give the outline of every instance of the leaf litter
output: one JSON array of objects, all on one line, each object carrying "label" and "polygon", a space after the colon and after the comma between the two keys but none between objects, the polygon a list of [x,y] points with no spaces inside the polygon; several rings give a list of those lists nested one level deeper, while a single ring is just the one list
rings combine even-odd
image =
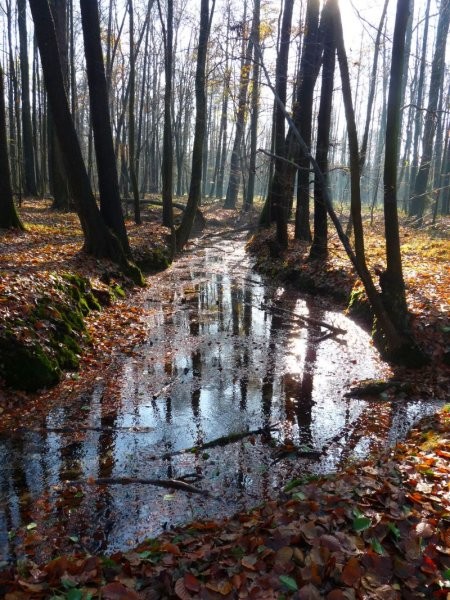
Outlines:
[{"label": "leaf litter", "polygon": [[[449,479],[450,438],[450,412],[444,409],[411,432],[408,440],[366,462],[351,465],[338,475],[311,480],[293,482],[277,499],[226,520],[196,521],[141,544],[130,552],[118,552],[107,558],[77,553],[58,557],[41,566],[30,560],[2,570],[0,574],[0,593],[7,600],[39,598],[85,598],[206,599],[229,598],[280,599],[287,598],[336,600],[358,598],[448,598],[450,593],[450,496]],[[409,302],[416,315],[414,326],[419,339],[426,344],[435,359],[434,368],[412,377],[413,393],[444,398],[448,380],[442,358],[446,351],[446,335],[450,329],[445,311],[448,276],[437,265],[432,252],[426,262],[436,277],[428,276],[425,266],[418,274],[413,270],[415,245],[411,244],[405,270],[410,289]],[[110,360],[119,349],[132,352],[133,345],[146,335],[142,317],[144,309],[136,296],[104,312],[91,326],[96,342],[95,352],[86,351],[79,379],[67,379],[53,391],[40,395],[21,393],[14,396],[31,415],[36,407],[43,411],[42,398],[60,402],[68,391],[72,393],[97,376],[99,365]],[[17,304],[11,309],[26,315],[27,307],[25,289],[32,289],[33,282],[22,269],[26,262],[46,273],[36,254],[35,242],[46,234],[45,226],[35,225],[35,241],[18,248],[17,240],[10,238],[9,257],[17,250],[15,280],[2,279],[2,285],[11,285]],[[46,243],[41,246],[45,263],[51,264],[50,256],[59,258],[65,266],[68,255],[77,255],[80,240],[62,242],[68,230],[61,229],[60,254],[55,254],[55,244]],[[138,334],[125,344],[115,332],[123,310],[127,311],[129,323],[136,328]],[[17,404],[3,395],[0,404],[6,426],[14,421]],[[31,541],[37,533],[33,522],[28,531]],[[12,266],[2,264],[2,275]],[[79,270],[85,260],[77,258]],[[54,228],[46,232],[54,237]]]}]

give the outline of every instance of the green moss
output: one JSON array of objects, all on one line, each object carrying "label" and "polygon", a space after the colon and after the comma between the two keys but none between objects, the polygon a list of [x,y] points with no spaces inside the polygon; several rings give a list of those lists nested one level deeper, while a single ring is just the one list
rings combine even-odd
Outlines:
[{"label": "green moss", "polygon": [[137,263],[142,270],[147,273],[157,272],[166,269],[171,264],[170,251],[167,247],[157,247],[156,248],[146,249],[136,260]]},{"label": "green moss", "polygon": [[363,287],[359,286],[355,286],[351,292],[346,312],[348,316],[370,327],[371,327],[373,322],[373,312],[365,291]]},{"label": "green moss", "polygon": [[116,283],[110,287],[111,291],[116,298],[124,298],[126,297],[126,293],[120,285]]},{"label": "green moss", "polygon": [[27,391],[35,391],[42,388],[49,387],[55,384],[59,381],[61,374],[57,361],[50,357],[36,341],[26,345],[16,339],[13,335],[6,333],[0,337],[0,371],[8,386]]}]

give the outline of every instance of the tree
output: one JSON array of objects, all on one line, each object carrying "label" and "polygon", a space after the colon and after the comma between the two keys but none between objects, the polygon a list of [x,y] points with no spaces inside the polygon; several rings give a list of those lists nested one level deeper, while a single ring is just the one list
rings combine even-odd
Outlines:
[{"label": "tree", "polygon": [[[178,250],[182,249],[188,240],[194,221],[197,209],[200,203],[201,189],[203,146],[206,124],[205,116],[206,112],[205,74],[206,66],[207,47],[210,29],[209,0],[201,0],[200,15],[200,27],[197,54],[197,61],[195,83],[196,113],[192,158],[191,178],[187,205],[180,225],[176,232],[176,246]],[[212,1],[211,18],[214,10],[215,0]]]},{"label": "tree", "polygon": [[[293,120],[309,150],[311,146],[313,98],[315,84],[318,76],[322,48],[319,37],[319,12],[320,2],[316,0],[308,0],[306,12],[306,31],[304,37],[303,48],[297,96],[293,111]],[[298,172],[297,183],[297,202],[295,222],[295,238],[300,240],[311,241],[311,235],[309,221],[309,194],[310,184],[309,163],[308,158],[296,151],[293,159],[302,167]]]},{"label": "tree", "polygon": [[136,50],[134,39],[134,15],[133,0],[128,0],[129,20],[129,48],[130,56],[129,60],[130,64],[129,75],[129,91],[128,122],[129,168],[134,207],[134,217],[136,224],[141,224],[140,202],[137,176],[135,160],[135,77],[135,67],[137,48]]},{"label": "tree", "polygon": [[100,27],[97,0],[80,0],[83,33],[89,92],[91,115],[97,164],[99,190],[100,196],[100,213],[105,223],[115,234],[120,241],[125,252],[130,253],[129,245],[122,210],[119,189],[116,160],[113,143],[109,111],[107,86],[100,35]]},{"label": "tree", "polygon": [[428,103],[425,119],[421,161],[416,177],[414,187],[410,201],[410,216],[416,220],[416,225],[422,226],[426,202],[426,197],[433,153],[433,148],[437,118],[438,101],[444,75],[446,47],[450,20],[450,0],[442,0],[436,36],[436,42],[431,73]]},{"label": "tree", "polygon": [[[48,166],[50,191],[53,196],[53,209],[68,209],[70,204],[70,199],[67,178],[65,171],[58,140],[55,130],[50,111],[48,117]],[[67,0],[51,0],[49,3],[55,25],[56,34],[64,81],[66,92],[68,89],[69,72],[68,53],[67,28]]]},{"label": "tree", "polygon": [[[277,231],[277,242],[283,248],[287,248],[288,242],[288,232],[287,227],[290,199],[286,189],[285,160],[286,151],[285,130],[285,117],[280,105],[276,105],[274,119],[274,135],[275,163],[273,179],[271,185],[268,203],[275,216]],[[293,8],[293,0],[285,0],[281,27],[279,48],[276,66],[276,77],[275,86],[276,92],[283,105],[286,105],[287,91],[287,76]]]},{"label": "tree", "polygon": [[40,54],[44,80],[48,97],[49,106],[52,113],[71,189],[84,236],[84,251],[97,257],[109,258],[121,266],[123,270],[137,281],[142,283],[142,276],[139,270],[127,260],[125,253],[118,239],[108,228],[103,220],[94,198],[75,129],[71,116],[63,79],[55,31],[48,2],[48,0],[29,0],[30,6],[35,27],[35,33]]},{"label": "tree", "polygon": [[173,148],[171,111],[172,95],[173,50],[173,0],[167,0],[167,19],[165,27],[161,9],[160,0],[158,0],[158,6],[163,33],[164,47],[165,59],[164,57],[165,79],[164,104],[163,154],[162,155],[162,190],[163,212],[163,224],[172,230],[174,225],[173,220],[173,208],[172,204],[173,182]]},{"label": "tree", "polygon": [[4,77],[2,68],[0,66],[0,228],[8,229],[13,228],[24,229],[23,225],[17,213],[13,198],[13,194],[11,186],[10,171],[8,157],[8,148],[6,122],[6,116],[4,96]]},{"label": "tree", "polygon": [[[260,68],[259,61],[255,59],[253,67],[251,98],[250,142],[250,152],[249,175],[246,196],[244,202],[244,209],[248,210],[253,204],[256,173],[256,165],[258,130],[260,89],[260,84],[259,80],[260,76]],[[254,40],[254,44],[259,44],[260,40],[260,0],[254,0],[254,7],[251,36]]]},{"label": "tree", "polygon": [[241,170],[240,166],[241,160],[241,148],[245,129],[245,125],[247,102],[247,96],[250,78],[251,62],[254,42],[250,35],[246,45],[245,32],[246,26],[244,17],[242,48],[242,56],[239,82],[237,106],[235,134],[230,163],[230,172],[224,207],[228,209],[232,209],[236,207],[238,193],[241,174]]},{"label": "tree", "polygon": [[[324,177],[326,183],[328,186],[328,156],[330,137],[333,92],[336,50],[335,35],[335,22],[336,0],[328,0],[321,15],[324,22],[324,47],[322,65],[322,84],[319,111],[317,121],[316,161]],[[327,255],[327,210],[320,181],[316,178],[314,184],[314,234],[310,254],[310,259],[324,259]]]},{"label": "tree", "polygon": [[35,196],[37,194],[34,151],[31,115],[29,79],[28,44],[26,20],[26,0],[17,0],[18,14],[18,23],[20,47],[20,62],[21,84],[22,106],[22,130],[23,140],[24,180],[24,193]]},{"label": "tree", "polygon": [[392,58],[387,111],[384,176],[384,211],[385,233],[387,268],[380,276],[380,281],[383,302],[393,321],[401,331],[407,331],[409,327],[409,321],[402,268],[397,203],[397,175],[399,148],[400,126],[400,116],[402,96],[402,87],[398,83],[402,79],[405,59],[405,38],[407,25],[410,13],[410,0],[398,0],[395,26],[393,39]]}]

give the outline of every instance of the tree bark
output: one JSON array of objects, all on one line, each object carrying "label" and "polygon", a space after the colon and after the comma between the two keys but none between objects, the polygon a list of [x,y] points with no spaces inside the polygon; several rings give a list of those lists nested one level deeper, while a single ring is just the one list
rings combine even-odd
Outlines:
[{"label": "tree bark", "polygon": [[[332,102],[333,94],[336,50],[335,33],[336,0],[328,0],[322,14],[322,21],[325,21],[324,32],[324,48],[322,66],[322,83],[320,103],[317,124],[317,136],[316,161],[324,177],[326,185],[328,185],[328,156],[331,124]],[[313,241],[309,255],[311,259],[324,259],[327,255],[327,236],[328,232],[327,221],[327,209],[323,196],[322,183],[315,178],[314,187],[314,232]]]},{"label": "tree bark", "polygon": [[33,144],[29,83],[28,43],[26,21],[26,0],[17,0],[18,16],[18,23],[20,47],[20,60],[21,82],[22,104],[22,125],[23,147],[24,171],[24,191],[25,195],[37,196],[37,192],[35,166],[35,160]]},{"label": "tree bark", "polygon": [[439,97],[439,91],[442,85],[442,78],[444,77],[446,48],[448,33],[450,22],[450,0],[443,0],[440,9],[436,38],[436,43],[431,72],[429,97],[425,120],[422,150],[422,155],[418,172],[416,178],[413,192],[410,203],[410,216],[414,218],[417,226],[423,225],[423,217],[426,205],[427,190],[432,161],[435,132],[437,120],[437,109]]},{"label": "tree bark", "polygon": [[10,175],[10,170],[8,158],[8,147],[6,125],[6,116],[4,94],[4,77],[2,68],[0,66],[0,228],[6,229],[15,228],[23,230],[24,227],[19,217],[14,203]]},{"label": "tree bark", "polygon": [[172,230],[174,225],[173,216],[172,196],[173,192],[173,149],[171,109],[172,97],[173,46],[173,0],[167,0],[167,19],[165,27],[160,4],[160,0],[158,0],[158,6],[163,33],[165,57],[164,58],[165,80],[164,103],[164,118],[163,141],[162,166],[162,188],[163,210],[163,224]]},{"label": "tree bark", "polygon": [[129,244],[125,226],[120,197],[116,160],[114,149],[110,119],[107,86],[100,35],[100,24],[97,0],[80,0],[83,33],[89,92],[91,115],[97,166],[100,201],[100,213],[105,223],[115,234],[120,241],[126,254],[130,254]]},{"label": "tree bark", "polygon": [[[195,83],[196,110],[195,129],[193,146],[191,176],[189,193],[187,205],[180,225],[176,232],[176,246],[178,250],[182,249],[186,243],[189,237],[200,201],[201,193],[202,162],[203,152],[203,146],[206,124],[205,119],[206,103],[205,82],[206,76],[205,77],[207,49],[210,27],[209,0],[201,0],[200,15],[200,25]],[[212,12],[213,12],[215,0],[213,0]]]},{"label": "tree bark", "polygon": [[397,203],[397,178],[400,126],[400,116],[402,97],[402,88],[399,84],[403,74],[405,58],[405,40],[406,30],[410,13],[410,0],[398,0],[393,42],[389,92],[387,110],[384,174],[384,214],[387,269],[380,275],[380,281],[383,302],[392,319],[401,330],[408,330],[409,321],[402,268]]}]

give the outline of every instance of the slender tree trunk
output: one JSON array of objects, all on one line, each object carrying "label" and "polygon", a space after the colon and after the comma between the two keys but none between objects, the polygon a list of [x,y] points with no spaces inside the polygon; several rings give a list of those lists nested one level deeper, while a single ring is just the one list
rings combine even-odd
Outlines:
[{"label": "slender tree trunk", "polygon": [[[319,38],[319,14],[320,2],[316,0],[308,0],[306,12],[306,28],[301,63],[300,82],[298,88],[298,95],[293,110],[293,120],[309,149],[311,148],[312,128],[313,94],[319,70],[321,53],[321,44]],[[310,205],[309,199],[310,193],[310,184],[309,161],[301,153],[295,152],[294,159],[302,168],[298,171],[297,180],[297,201],[295,223],[295,239],[311,241],[311,234],[309,221]]]},{"label": "slender tree trunk", "polygon": [[26,21],[26,0],[17,0],[20,49],[21,90],[22,94],[22,124],[23,146],[24,172],[25,177],[24,186],[24,191],[25,195],[37,196],[34,149],[33,142],[30,101],[29,80],[28,43]]},{"label": "slender tree trunk", "polygon": [[[53,195],[53,203],[52,208],[68,210],[70,203],[69,192],[65,170],[57,135],[53,124],[51,114],[48,114],[48,147],[49,145],[48,159],[49,181],[51,194]],[[69,68],[68,55],[67,30],[67,5],[66,0],[51,0],[49,3],[55,25],[55,29],[63,72],[63,76],[66,92],[68,89],[68,72]]]},{"label": "slender tree trunk", "polygon": [[402,332],[407,330],[409,321],[406,301],[405,288],[402,269],[397,202],[397,178],[400,126],[400,116],[402,97],[402,88],[399,84],[403,74],[405,58],[405,40],[406,30],[410,13],[410,0],[398,0],[393,42],[392,57],[387,113],[385,153],[384,176],[384,210],[386,253],[387,267],[380,277],[380,282],[383,302],[393,321]]},{"label": "slender tree trunk", "polygon": [[6,116],[4,94],[4,78],[3,71],[0,66],[0,228],[8,229],[13,228],[24,229],[23,225],[18,215],[13,199],[10,176],[10,169],[8,159],[8,147],[6,125]]},{"label": "slender tree trunk", "polygon": [[136,224],[141,224],[140,200],[135,160],[135,75],[135,66],[136,50],[134,42],[134,15],[133,0],[128,0],[129,20],[129,50],[130,54],[129,89],[129,118],[128,125],[129,129],[128,133],[129,149],[129,168],[134,205],[134,217]]},{"label": "slender tree trunk", "polygon": [[423,223],[423,219],[426,203],[426,198],[433,153],[433,149],[436,125],[437,121],[437,109],[439,97],[439,91],[442,85],[442,78],[444,77],[446,48],[448,33],[450,22],[450,0],[442,0],[439,16],[436,38],[436,45],[432,65],[428,105],[425,118],[424,133],[422,147],[422,155],[418,172],[415,181],[414,188],[410,204],[410,214],[415,220],[415,224],[420,227]]},{"label": "slender tree trunk", "polygon": [[[206,78],[205,71],[206,67],[207,47],[210,29],[209,0],[201,0],[200,15],[200,26],[197,56],[197,62],[195,82],[196,112],[194,140],[192,158],[191,180],[187,205],[180,225],[176,232],[176,246],[178,250],[182,249],[188,240],[194,221],[197,209],[200,202],[201,190],[202,162],[204,137],[206,124],[205,120],[206,102],[206,95],[205,91],[206,83]],[[214,9],[215,0],[213,0],[211,15]]]},{"label": "slender tree trunk", "polygon": [[[324,48],[322,66],[322,83],[320,103],[317,124],[317,136],[316,159],[318,166],[323,174],[326,185],[328,185],[328,157],[330,137],[332,106],[336,51],[335,32],[336,0],[328,0],[322,14],[322,19],[325,23],[324,30]],[[314,235],[310,253],[310,259],[324,259],[327,255],[327,210],[323,195],[321,182],[315,179],[314,186]]]},{"label": "slender tree trunk", "polygon": [[167,0],[167,21],[165,27],[160,4],[160,0],[158,0],[158,5],[161,23],[163,30],[165,56],[164,60],[165,76],[164,107],[163,151],[162,156],[162,190],[163,212],[163,224],[172,230],[174,225],[173,216],[172,196],[173,192],[173,149],[172,126],[171,110],[172,94],[173,49],[173,0]]},{"label": "slender tree trunk", "polygon": [[247,95],[249,83],[250,68],[253,46],[253,40],[250,38],[247,43],[245,53],[243,51],[239,84],[239,90],[237,107],[235,135],[231,157],[230,166],[230,172],[224,208],[231,209],[236,207],[240,181],[241,177],[240,162],[240,156],[245,127]]}]

